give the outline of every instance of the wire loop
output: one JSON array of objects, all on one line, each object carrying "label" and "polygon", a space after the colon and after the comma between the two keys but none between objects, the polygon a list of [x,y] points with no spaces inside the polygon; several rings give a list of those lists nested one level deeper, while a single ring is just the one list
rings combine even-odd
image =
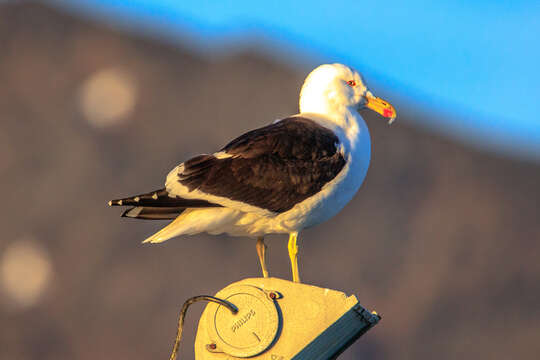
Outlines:
[{"label": "wire loop", "polygon": [[186,313],[189,306],[194,303],[200,301],[204,301],[213,302],[221,305],[227,308],[234,314],[238,313],[238,308],[233,304],[225,300],[217,298],[212,296],[204,295],[199,295],[186,300],[181,309],[178,322],[178,326],[176,338],[174,343],[172,352],[170,356],[169,360],[176,360],[181,339],[183,330],[183,326]]}]

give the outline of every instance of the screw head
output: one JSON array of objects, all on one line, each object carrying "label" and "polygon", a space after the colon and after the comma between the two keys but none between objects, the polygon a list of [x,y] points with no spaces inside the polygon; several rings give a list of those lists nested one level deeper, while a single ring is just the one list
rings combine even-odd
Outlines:
[{"label": "screw head", "polygon": [[214,343],[209,344],[207,345],[209,349],[214,350],[217,348],[216,344]]},{"label": "screw head", "polygon": [[277,298],[277,294],[274,292],[270,292],[269,295],[270,298],[274,300],[275,299]]}]

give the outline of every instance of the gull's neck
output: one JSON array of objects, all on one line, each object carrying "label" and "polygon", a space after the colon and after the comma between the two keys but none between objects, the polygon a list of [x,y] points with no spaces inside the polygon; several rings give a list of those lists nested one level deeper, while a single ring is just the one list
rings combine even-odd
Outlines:
[{"label": "gull's neck", "polygon": [[353,107],[349,107],[322,101],[317,101],[308,103],[300,101],[300,114],[313,114],[321,116],[324,119],[322,125],[331,128],[338,127],[346,137],[352,147],[354,147],[362,128],[367,128],[364,121],[357,110]]}]

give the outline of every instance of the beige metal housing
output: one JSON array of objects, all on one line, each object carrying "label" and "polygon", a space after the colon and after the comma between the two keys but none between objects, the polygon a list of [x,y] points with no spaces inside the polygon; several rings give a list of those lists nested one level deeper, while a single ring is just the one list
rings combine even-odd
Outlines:
[{"label": "beige metal housing", "polygon": [[218,292],[215,296],[233,303],[239,310],[237,314],[233,314],[226,308],[213,302],[207,305],[200,320],[195,345],[196,360],[221,360],[243,358],[278,360],[295,359],[330,359],[340,353],[366,331],[377,323],[380,317],[367,311],[359,305],[358,301],[354,295],[348,297],[342,292],[276,278],[248,278],[232,284]]}]

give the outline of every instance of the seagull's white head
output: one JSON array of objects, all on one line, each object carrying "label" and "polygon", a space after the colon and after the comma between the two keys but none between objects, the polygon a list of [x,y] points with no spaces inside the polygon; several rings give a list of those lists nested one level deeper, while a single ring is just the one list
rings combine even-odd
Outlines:
[{"label": "seagull's white head", "polygon": [[317,113],[329,115],[339,113],[346,111],[356,111],[365,107],[369,108],[389,119],[389,124],[396,118],[396,112],[392,105],[385,101],[376,97],[370,92],[365,84],[361,75],[353,69],[341,64],[336,63],[322,65],[313,70],[307,77],[303,85],[300,95],[300,113]]}]

